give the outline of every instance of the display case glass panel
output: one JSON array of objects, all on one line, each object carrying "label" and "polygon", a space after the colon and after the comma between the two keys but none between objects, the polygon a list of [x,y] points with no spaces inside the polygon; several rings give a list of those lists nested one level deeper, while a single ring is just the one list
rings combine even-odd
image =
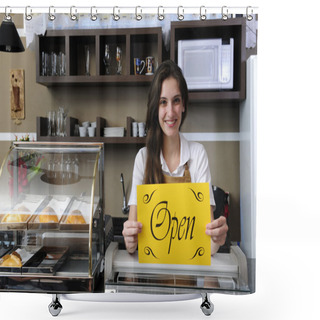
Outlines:
[{"label": "display case glass panel", "polygon": [[[46,279],[82,277],[87,280],[83,289],[91,291],[90,279],[97,277],[100,272],[100,265],[103,261],[104,252],[103,223],[103,144],[95,143],[36,143],[27,142],[13,144],[2,164],[0,180],[2,192],[0,196],[0,235],[1,239],[0,268],[1,289],[5,288],[5,275],[14,274],[20,277],[32,275],[38,275]],[[71,289],[66,281],[64,291]],[[79,282],[71,288],[84,285]]]}]

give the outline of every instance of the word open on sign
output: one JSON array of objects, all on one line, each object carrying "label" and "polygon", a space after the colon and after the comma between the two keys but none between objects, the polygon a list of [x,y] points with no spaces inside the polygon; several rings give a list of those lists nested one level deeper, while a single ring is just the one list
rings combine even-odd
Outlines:
[{"label": "word open on sign", "polygon": [[195,265],[210,265],[211,259],[210,237],[205,234],[206,224],[210,222],[210,214],[209,183],[178,183],[176,184],[157,184],[141,185],[137,187],[137,195],[138,201],[137,205],[138,221],[142,223],[143,227],[141,232],[138,237],[138,254],[140,263],[190,264]]}]

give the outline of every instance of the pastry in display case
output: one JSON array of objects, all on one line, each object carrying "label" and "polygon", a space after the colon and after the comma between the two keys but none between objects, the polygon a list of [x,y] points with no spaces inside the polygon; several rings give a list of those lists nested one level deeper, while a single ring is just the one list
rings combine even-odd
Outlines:
[{"label": "pastry in display case", "polygon": [[46,142],[14,142],[10,148],[0,168],[0,183],[2,191],[0,197],[0,291],[43,292],[57,294],[72,292],[102,292],[104,287],[104,275],[103,271],[104,257],[104,235],[103,192],[104,146],[100,143],[68,143]]}]

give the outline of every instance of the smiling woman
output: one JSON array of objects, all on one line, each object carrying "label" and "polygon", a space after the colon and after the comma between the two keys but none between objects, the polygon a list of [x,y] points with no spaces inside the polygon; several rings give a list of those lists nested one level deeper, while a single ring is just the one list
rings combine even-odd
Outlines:
[{"label": "smiling woman", "polygon": [[160,98],[159,107],[159,120],[160,126],[164,134],[164,144],[169,140],[166,138],[173,137],[179,140],[178,135],[181,122],[182,113],[185,111],[185,108],[181,97],[178,83],[176,79],[170,77],[163,81],[162,89]]},{"label": "smiling woman", "polygon": [[180,158],[180,141],[178,133],[186,117],[188,100],[188,90],[187,85],[180,68],[173,61],[169,60],[163,63],[159,68],[152,83],[149,93],[148,101],[147,118],[146,124],[148,132],[146,146],[147,144],[148,157],[146,166],[145,183],[164,183],[164,177],[162,173],[161,165],[159,161],[161,152],[166,157],[166,162],[172,172],[177,168]]},{"label": "smiling woman", "polygon": [[[132,254],[137,248],[138,235],[142,230],[142,224],[137,221],[137,186],[142,184],[206,182],[211,186],[211,176],[207,154],[203,146],[196,142],[187,141],[179,132],[186,116],[188,99],[188,88],[181,70],[173,61],[169,60],[162,63],[156,71],[149,93],[146,125],[147,129],[147,139],[146,146],[139,151],[136,157],[133,171],[132,188],[129,203],[130,207],[129,218],[125,223],[123,233],[127,250]],[[216,253],[220,246],[224,244],[228,228],[225,218],[221,217],[213,222],[213,209],[215,205],[212,189],[210,187],[211,222],[206,225],[205,231],[212,239],[212,254]]]}]

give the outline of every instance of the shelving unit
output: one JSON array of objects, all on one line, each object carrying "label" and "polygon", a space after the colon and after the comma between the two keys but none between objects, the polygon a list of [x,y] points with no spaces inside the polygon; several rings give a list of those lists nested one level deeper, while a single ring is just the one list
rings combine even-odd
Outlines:
[{"label": "shelving unit", "polygon": [[[140,58],[145,59],[148,55],[155,58],[155,67],[162,63],[165,53],[163,49],[162,31],[161,27],[151,28],[96,29],[76,30],[48,30],[44,36],[38,36],[36,44],[36,81],[42,85],[51,86],[89,86],[93,85],[122,86],[149,86],[154,76],[134,74],[134,58]],[[233,18],[225,21],[220,19],[201,21],[187,21],[171,22],[170,45],[170,59],[177,61],[177,44],[179,40],[218,38],[234,38],[234,82],[233,89],[221,90],[199,90],[189,91],[189,98],[190,102],[236,101],[240,102],[246,98],[246,50],[245,46],[246,26],[245,18]],[[131,128],[132,118],[127,117],[126,137],[103,137],[103,129],[106,125],[106,120],[97,116],[97,127],[96,137],[83,137],[74,136],[74,127],[78,120],[73,118],[68,118],[67,131],[67,137],[47,136],[47,118],[37,117],[37,140],[42,141],[93,141],[118,144],[145,144],[145,138],[132,137]],[[65,56],[65,75],[56,76],[48,75],[44,76],[42,72],[42,52],[50,54],[54,52],[57,56],[61,51]],[[106,74],[105,66],[103,61],[106,43],[109,45],[111,58],[110,75]],[[116,74],[116,47],[121,47],[122,55],[122,71],[120,75]],[[85,46],[89,46],[90,56],[90,75],[85,75]]]},{"label": "shelving unit", "polygon": [[48,136],[48,118],[44,117],[37,117],[37,141],[44,141],[61,142],[65,141],[72,142],[102,142],[108,144],[145,144],[147,138],[143,137],[132,137],[132,123],[135,120],[131,117],[127,117],[126,121],[125,136],[123,137],[104,137],[103,132],[104,128],[107,127],[107,122],[105,118],[99,117],[96,118],[96,137],[80,137],[74,135],[75,127],[76,124],[79,124],[79,120],[75,118],[71,117],[67,117],[66,132],[67,136],[63,137],[55,136]]},{"label": "shelving unit", "polygon": [[189,94],[190,101],[198,101],[229,100],[235,100],[240,101],[245,99],[245,92],[246,54],[245,43],[246,29],[245,18],[233,18],[225,21],[220,19],[201,21],[187,21],[171,22],[170,59],[177,62],[177,44],[179,40],[203,39],[216,38],[234,38],[234,85],[232,90],[198,90],[190,91]]},{"label": "shelving unit", "polygon": [[[98,29],[74,30],[48,30],[44,36],[38,36],[36,44],[36,82],[47,86],[68,85],[109,85],[113,84],[120,85],[148,85],[152,80],[153,76],[147,75],[134,75],[134,58],[139,58],[144,59],[148,56],[154,56],[157,65],[162,62],[162,33],[161,28],[155,28]],[[65,67],[66,71],[65,75],[43,75],[42,68],[42,52],[49,54],[54,53],[57,55],[61,52],[65,54]],[[103,61],[105,44],[109,44],[111,57],[110,74],[106,76],[105,66]],[[120,75],[116,74],[116,47],[120,47],[122,51],[122,72]],[[89,46],[90,58],[90,75],[85,75],[85,46]]]}]

